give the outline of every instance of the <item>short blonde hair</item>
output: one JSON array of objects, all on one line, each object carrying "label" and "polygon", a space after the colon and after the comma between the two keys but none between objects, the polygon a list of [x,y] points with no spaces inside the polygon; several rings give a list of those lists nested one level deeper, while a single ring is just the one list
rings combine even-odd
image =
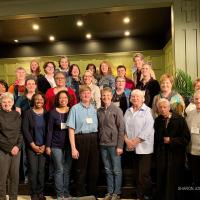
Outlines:
[{"label": "short blonde hair", "polygon": [[90,91],[91,93],[91,88],[87,85],[83,84],[85,85],[81,85],[79,89],[79,94],[83,93],[85,91]]},{"label": "short blonde hair", "polygon": [[162,76],[161,74],[160,80],[160,84],[167,79],[169,79],[169,80],[173,86],[174,80],[174,79],[172,75],[167,74],[163,74]]},{"label": "short blonde hair", "polygon": [[143,54],[138,52],[139,53],[135,53],[133,57],[133,60],[136,60],[134,59],[138,57],[142,60],[144,60],[144,55]]}]

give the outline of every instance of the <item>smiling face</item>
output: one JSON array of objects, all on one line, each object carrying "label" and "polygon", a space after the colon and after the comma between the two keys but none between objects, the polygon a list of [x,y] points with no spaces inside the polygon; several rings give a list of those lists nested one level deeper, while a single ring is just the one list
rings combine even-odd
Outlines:
[{"label": "smiling face", "polygon": [[108,73],[109,68],[107,64],[108,63],[102,63],[100,68],[103,75],[107,75]]},{"label": "smiling face", "polygon": [[118,77],[115,82],[116,89],[123,89],[124,91],[125,87],[126,82],[124,78]]},{"label": "smiling face", "polygon": [[195,85],[195,91],[200,90],[200,81],[198,81]]},{"label": "smiling face", "polygon": [[104,90],[102,90],[101,93],[101,97],[102,101],[104,104],[105,105],[110,105],[112,100],[112,92]]},{"label": "smiling face", "polygon": [[143,68],[142,67],[144,61],[139,57],[135,57],[134,59],[134,63],[136,67],[139,71]]},{"label": "smiling face", "polygon": [[2,84],[0,82],[0,95],[6,92],[6,87]]},{"label": "smiling face", "polygon": [[168,78],[165,79],[164,78],[160,84],[160,87],[162,92],[171,92],[172,88],[172,84]]},{"label": "smiling face", "polygon": [[145,77],[150,77],[151,76],[150,71],[150,66],[148,64],[144,64],[142,67],[141,72],[144,78]]},{"label": "smiling face", "polygon": [[89,90],[85,90],[80,93],[80,98],[83,103],[90,103],[91,97],[91,91]]},{"label": "smiling face", "polygon": [[65,92],[61,92],[58,98],[59,100],[58,99],[59,103],[59,107],[66,107],[68,104],[68,97],[66,93]]},{"label": "smiling face", "polygon": [[32,61],[30,65],[31,72],[33,73],[37,71],[39,67],[39,65],[36,61]]},{"label": "smiling face", "polygon": [[92,77],[93,77],[91,72],[90,71],[86,71],[84,74],[83,78],[84,84],[89,85],[92,83]]},{"label": "smiling face", "polygon": [[144,96],[143,98],[142,93],[140,94],[137,92],[132,92],[131,97],[131,99],[130,99],[133,106],[134,107],[138,108],[142,106],[144,101]]},{"label": "smiling face", "polygon": [[54,65],[52,63],[48,63],[44,71],[45,71],[45,73],[50,75],[54,74]]},{"label": "smiling face", "polygon": [[13,107],[14,103],[13,99],[12,99],[8,97],[3,97],[2,100],[1,105],[3,110],[7,112],[10,112],[12,109],[12,105]]},{"label": "smiling face", "polygon": [[36,82],[35,81],[30,79],[30,81],[29,79],[26,83],[26,88],[28,92],[28,93],[32,93],[35,92],[35,91],[37,87]]},{"label": "smiling face", "polygon": [[64,87],[66,84],[66,79],[65,75],[61,73],[57,73],[55,76],[55,82],[58,88],[59,87]]},{"label": "smiling face", "polygon": [[200,90],[199,90],[195,93],[194,98],[194,102],[196,106],[196,108],[199,112],[200,110]]},{"label": "smiling face", "polygon": [[44,104],[44,100],[41,94],[37,94],[34,98],[34,108],[38,109],[43,108]]},{"label": "smiling face", "polygon": [[73,78],[74,77],[78,77],[80,73],[79,70],[79,68],[75,65],[74,65],[71,72]]},{"label": "smiling face", "polygon": [[17,80],[25,80],[26,74],[25,70],[23,69],[17,69],[16,74]]},{"label": "smiling face", "polygon": [[60,65],[61,69],[66,70],[69,68],[69,62],[67,58],[61,58],[60,61]]},{"label": "smiling face", "polygon": [[126,72],[125,68],[124,68],[121,67],[117,69],[117,75],[120,77],[125,77],[126,76]]}]

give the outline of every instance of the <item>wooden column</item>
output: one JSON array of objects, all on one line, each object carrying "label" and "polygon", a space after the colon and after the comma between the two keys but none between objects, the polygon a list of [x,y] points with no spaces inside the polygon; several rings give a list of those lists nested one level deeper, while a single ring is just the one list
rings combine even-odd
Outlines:
[{"label": "wooden column", "polygon": [[181,69],[191,75],[194,80],[196,77],[200,77],[200,14],[199,16],[200,8],[200,1],[198,0],[174,0],[172,8],[172,41],[174,49],[174,65],[176,69]]}]

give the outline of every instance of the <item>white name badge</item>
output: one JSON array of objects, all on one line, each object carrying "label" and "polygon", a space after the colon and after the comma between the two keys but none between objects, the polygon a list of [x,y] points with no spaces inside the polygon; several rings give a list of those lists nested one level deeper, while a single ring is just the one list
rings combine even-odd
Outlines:
[{"label": "white name badge", "polygon": [[114,105],[118,107],[120,107],[120,102],[113,102]]},{"label": "white name badge", "polygon": [[196,134],[200,134],[199,129],[198,127],[191,127],[191,133]]},{"label": "white name badge", "polygon": [[61,122],[60,127],[61,125],[61,130],[66,129],[67,129],[67,123],[65,123]]},{"label": "white name badge", "polygon": [[86,123],[88,124],[92,124],[93,123],[93,119],[88,117],[87,119],[86,117]]}]

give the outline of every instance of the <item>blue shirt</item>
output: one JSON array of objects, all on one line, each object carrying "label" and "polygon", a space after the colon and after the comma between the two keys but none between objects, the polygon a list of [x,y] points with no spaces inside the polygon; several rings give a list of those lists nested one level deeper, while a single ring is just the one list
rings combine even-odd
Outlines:
[{"label": "blue shirt", "polygon": [[75,130],[75,134],[78,133],[88,133],[97,132],[98,128],[97,112],[95,108],[91,105],[88,107],[84,106],[81,102],[72,107],[69,114],[67,121],[67,126]]},{"label": "blue shirt", "polygon": [[45,132],[45,124],[44,115],[42,114],[43,115],[39,115],[35,113],[34,112],[35,122],[35,141],[36,145],[37,145],[41,146],[45,144],[44,142]]}]

